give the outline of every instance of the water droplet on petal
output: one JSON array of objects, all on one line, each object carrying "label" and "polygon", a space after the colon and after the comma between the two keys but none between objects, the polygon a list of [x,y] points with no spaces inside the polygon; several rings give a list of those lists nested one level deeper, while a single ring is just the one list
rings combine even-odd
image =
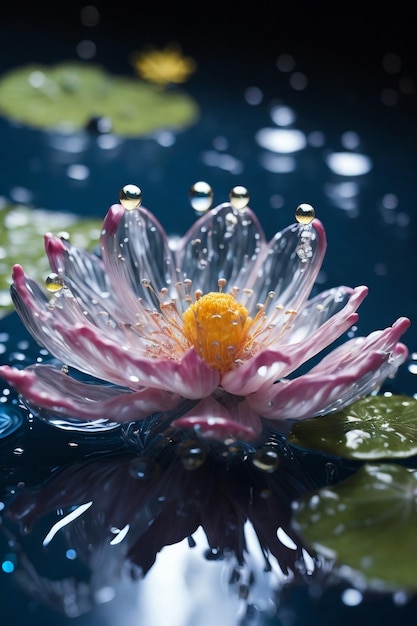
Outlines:
[{"label": "water droplet on petal", "polygon": [[56,293],[62,290],[64,284],[62,279],[58,274],[54,273],[50,273],[47,277],[45,281],[45,286],[48,291],[52,293]]},{"label": "water droplet on petal", "polygon": [[70,240],[70,234],[66,231],[61,231],[57,233],[57,237],[61,239],[61,240],[68,241]]},{"label": "water droplet on petal", "polygon": [[177,454],[178,454],[185,469],[190,470],[194,470],[200,467],[204,462],[206,460],[207,452],[198,442],[194,441],[184,441],[179,444],[176,449]]},{"label": "water droplet on petal", "polygon": [[246,187],[242,186],[236,186],[232,188],[229,194],[229,199],[231,204],[235,209],[239,210],[243,210],[247,207],[250,198],[249,193]]},{"label": "water droplet on petal", "polygon": [[199,213],[204,213],[208,211],[212,205],[213,199],[213,191],[210,185],[203,181],[199,181],[192,185],[189,191],[189,196],[191,205],[194,210]]},{"label": "water droplet on petal", "polygon": [[309,204],[304,203],[299,205],[296,209],[295,214],[295,218],[297,222],[303,225],[307,225],[311,223],[315,217],[315,211],[313,207]]},{"label": "water droplet on petal", "polygon": [[279,458],[278,451],[271,446],[265,446],[262,448],[258,449],[252,458],[252,464],[259,469],[266,472],[271,473],[275,471],[278,467],[279,463]]},{"label": "water droplet on petal", "polygon": [[128,210],[133,210],[140,206],[142,199],[142,190],[137,186],[133,184],[127,184],[120,190],[119,195],[119,200],[123,207]]},{"label": "water droplet on petal", "polygon": [[234,231],[238,223],[238,219],[235,215],[234,213],[227,213],[225,217],[226,230],[229,232]]}]

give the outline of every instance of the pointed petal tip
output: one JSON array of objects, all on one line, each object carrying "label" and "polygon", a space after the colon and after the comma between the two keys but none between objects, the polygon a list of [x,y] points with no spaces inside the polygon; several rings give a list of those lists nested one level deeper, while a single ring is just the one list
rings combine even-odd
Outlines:
[{"label": "pointed petal tip", "polygon": [[357,296],[361,297],[361,301],[368,295],[369,291],[369,287],[365,285],[358,285],[360,286],[356,286],[353,290],[353,293],[359,295]]},{"label": "pointed petal tip", "polygon": [[19,264],[14,264],[12,267],[12,274],[13,280],[15,276],[19,276],[24,274],[24,272],[23,267]]},{"label": "pointed petal tip", "polygon": [[319,218],[316,217],[311,223],[315,228],[318,231],[322,234],[325,235],[325,228],[322,222]]},{"label": "pointed petal tip", "polygon": [[50,233],[46,233],[44,236],[44,245],[45,251],[47,255],[52,269],[56,270],[58,267],[53,267],[58,259],[61,259],[66,249],[65,245],[62,239]]},{"label": "pointed petal tip", "polygon": [[116,231],[125,212],[125,208],[119,204],[114,204],[110,206],[110,207],[104,219],[103,224],[103,230],[109,235],[114,235]]},{"label": "pointed petal tip", "polygon": [[327,248],[327,241],[326,230],[323,224],[320,219],[316,218],[314,218],[314,219],[311,223],[311,224],[316,232],[319,240],[321,249],[325,251]]},{"label": "pointed petal tip", "polygon": [[12,280],[14,285],[16,286],[18,290],[23,291],[21,290],[26,290],[26,276],[23,267],[19,264],[15,264],[12,269]]},{"label": "pointed petal tip", "polygon": [[408,317],[402,316],[401,316],[394,322],[393,326],[397,327],[401,329],[402,329],[404,333],[411,325],[411,321]]}]

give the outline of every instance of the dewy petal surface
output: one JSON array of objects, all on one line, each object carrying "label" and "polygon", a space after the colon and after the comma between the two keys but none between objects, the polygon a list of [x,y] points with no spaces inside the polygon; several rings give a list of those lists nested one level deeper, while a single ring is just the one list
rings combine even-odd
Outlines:
[{"label": "dewy petal surface", "polygon": [[153,296],[153,292],[142,285],[144,281],[148,281],[156,291],[164,287],[171,289],[176,281],[176,269],[164,230],[156,218],[148,211],[141,207],[130,211],[126,210],[120,205],[113,205],[109,210],[104,221],[101,239],[101,249],[104,263],[114,290],[122,301],[127,295],[128,290],[131,295],[129,300],[144,299],[150,306],[154,306],[157,302]]},{"label": "dewy petal surface", "polygon": [[[116,343],[120,343],[124,340],[118,325],[108,325],[108,316],[98,315],[97,324],[91,323],[85,314],[83,308],[78,300],[69,290],[65,289],[52,307],[50,301],[39,287],[37,283],[26,277],[21,267],[17,265],[13,269],[13,284],[11,290],[12,297],[15,307],[23,322],[37,342],[44,347],[58,359],[68,364],[72,364],[73,360],[77,358],[71,345],[63,337],[60,329],[65,328],[71,329],[79,324],[86,325],[90,323],[95,333],[104,332],[107,338],[112,338]],[[89,367],[94,369],[94,363],[90,363]]]},{"label": "dewy petal surface", "polygon": [[279,378],[286,376],[308,360],[317,354],[341,336],[358,318],[356,310],[366,296],[368,291],[366,287],[359,287],[354,289],[350,298],[344,308],[329,319],[325,323],[310,334],[306,340],[296,344],[291,344],[291,339],[284,340],[275,347],[264,350],[241,366],[225,374],[222,379],[223,388],[230,393],[245,395],[266,390]]},{"label": "dewy petal surface", "polygon": [[323,261],[327,245],[324,228],[319,220],[315,219],[309,226],[294,224],[279,232],[275,235],[268,245],[264,247],[251,274],[248,278],[246,286],[253,289],[255,302],[264,302],[271,291],[276,294],[270,303],[271,308],[279,304],[283,309],[283,316],[287,309],[300,310],[309,296]]},{"label": "dewy petal surface", "polygon": [[360,337],[352,339],[335,349],[306,374],[292,380],[282,380],[271,386],[270,390],[248,396],[248,403],[264,417],[275,419],[301,419],[338,410],[373,392],[377,391],[387,377],[395,375],[398,368],[407,358],[408,350],[399,340],[402,335],[409,327],[409,319],[401,318],[391,327],[372,333],[367,337]]},{"label": "dewy petal surface", "polygon": [[218,278],[225,278],[230,288],[236,286],[240,288],[246,287],[248,277],[255,265],[260,253],[266,245],[264,233],[254,213],[248,208],[242,211],[235,209],[229,204],[223,204],[209,212],[195,223],[181,241],[177,253],[177,265],[181,270],[185,278],[192,280],[194,289],[200,289],[205,293],[217,289]]},{"label": "dewy petal surface", "polygon": [[217,388],[219,381],[219,372],[206,364],[192,347],[179,360],[167,359],[157,359],[136,354],[113,341],[107,339],[104,334],[86,326],[79,325],[71,328],[63,327],[57,327],[65,343],[73,347],[74,353],[67,361],[68,365],[102,379],[120,385],[125,385],[134,389],[145,386],[177,393],[188,399],[198,399],[208,396]]},{"label": "dewy petal surface", "polygon": [[127,323],[135,323],[136,303],[132,301],[129,294],[123,299],[117,298],[111,284],[103,262],[97,255],[77,248],[57,237],[47,234],[45,238],[45,248],[52,271],[58,274],[66,287],[76,299],[79,305],[94,321],[98,326],[108,319],[115,320],[122,319]]},{"label": "dewy petal surface", "polygon": [[286,335],[285,340],[292,344],[300,343],[308,338],[310,334],[322,326],[345,306],[355,290],[345,286],[330,289],[320,293],[316,296],[308,301],[297,316],[295,316],[291,324],[290,332]]},{"label": "dewy petal surface", "polygon": [[156,389],[146,388],[133,392],[126,389],[80,382],[54,367],[46,365],[38,365],[21,370],[5,366],[0,367],[1,375],[24,397],[27,402],[35,407],[45,409],[57,415],[67,415],[84,420],[93,420],[103,418],[116,422],[133,421],[144,418],[154,412],[173,408],[179,402],[179,396]]}]

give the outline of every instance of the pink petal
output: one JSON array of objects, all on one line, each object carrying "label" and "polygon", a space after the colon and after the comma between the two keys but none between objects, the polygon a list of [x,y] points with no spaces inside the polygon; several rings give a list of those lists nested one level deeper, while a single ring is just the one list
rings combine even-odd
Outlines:
[{"label": "pink petal", "polygon": [[45,365],[38,365],[23,370],[19,370],[6,366],[0,366],[0,375],[11,385],[32,405],[49,411],[55,414],[73,417],[83,420],[107,419],[115,422],[134,421],[147,417],[153,412],[171,409],[179,402],[180,396],[156,389],[143,389],[132,393],[126,389],[117,389],[113,387],[83,383],[76,380],[56,368]]},{"label": "pink petal", "polygon": [[[86,320],[69,319],[64,310],[57,308],[52,313],[48,309],[48,300],[36,284],[26,278],[21,266],[15,266],[14,271],[16,307],[23,321],[35,339],[59,360],[83,372],[107,381],[132,388],[149,387],[168,390],[190,399],[199,399],[211,394],[219,383],[219,372],[210,368],[198,355],[194,349],[189,350],[180,360],[151,358],[143,348],[143,344],[139,339],[131,345],[135,337],[129,337],[119,332],[116,338],[111,328],[94,326]],[[72,306],[70,297],[67,307]]]},{"label": "pink petal", "polygon": [[248,397],[249,404],[264,417],[275,419],[301,419],[338,410],[377,390],[388,376],[393,376],[407,357],[408,349],[398,341],[409,326],[409,320],[401,317],[393,326],[381,331],[375,332],[365,338],[356,338],[347,342],[330,353],[307,374],[292,380],[282,380],[261,393],[256,393]]},{"label": "pink petal", "polygon": [[65,363],[81,371],[107,381],[134,389],[142,387],[150,387],[170,391],[189,399],[199,399],[211,394],[218,385],[219,381],[219,374],[217,370],[209,367],[201,358],[193,348],[189,349],[180,360],[152,358],[138,354],[130,350],[128,346],[122,345],[108,339],[103,332],[93,327],[80,324],[73,327],[62,326],[57,323],[56,327],[65,344],[72,348]]},{"label": "pink petal", "polygon": [[231,403],[227,408],[211,396],[202,400],[183,416],[173,421],[171,426],[179,428],[193,428],[200,434],[205,437],[222,441],[232,438],[247,440],[253,439],[261,430],[262,426],[259,416],[248,406],[245,400],[234,399],[234,408]]},{"label": "pink petal", "polygon": [[293,344],[303,342],[313,332],[344,307],[347,302],[354,292],[353,288],[345,286],[339,286],[319,293],[313,298],[307,301],[305,305],[297,316],[292,320],[290,332],[283,338]]},{"label": "pink petal", "polygon": [[14,265],[12,274],[13,282],[11,289],[12,298],[17,312],[25,326],[39,344],[49,350],[49,346],[55,346],[55,350],[53,354],[62,360],[61,356],[65,355],[67,348],[60,340],[59,337],[55,337],[52,327],[52,314],[48,307],[49,300],[36,282],[33,281],[26,277],[22,268],[20,265]]},{"label": "pink petal", "polygon": [[129,293],[121,300],[117,299],[113,291],[102,260],[96,255],[75,247],[50,234],[46,234],[44,239],[46,251],[52,271],[60,275],[65,285],[69,289],[83,311],[99,326],[107,318],[122,320],[126,323],[136,323],[136,300],[129,300]]},{"label": "pink petal", "polygon": [[366,296],[368,291],[367,287],[358,287],[353,290],[352,295],[344,308],[329,319],[312,333],[303,341],[295,344],[287,343],[278,344],[276,348],[265,349],[239,367],[228,372],[222,377],[221,384],[227,392],[238,395],[247,395],[254,392],[266,390],[279,378],[286,376],[328,346],[345,332],[353,324],[357,321],[358,317],[356,310]]},{"label": "pink petal", "polygon": [[[58,359],[68,364],[72,363],[75,357],[72,346],[62,337],[59,328],[66,327],[74,327],[79,323],[88,324],[76,299],[69,294],[62,294],[52,309],[49,300],[40,288],[37,283],[26,277],[21,266],[15,265],[13,269],[13,276],[12,295],[16,310],[25,325],[36,341],[45,348]],[[108,337],[113,336],[113,340],[120,343],[124,337],[119,327],[113,328],[106,323],[107,319],[103,316],[102,328]]]},{"label": "pink petal", "polygon": [[37,283],[27,278],[22,267],[18,264],[14,264],[12,271],[12,278],[13,282],[12,287],[12,295],[18,295],[21,301],[22,307],[35,311],[41,310],[46,317],[48,313],[47,309],[48,299]]}]

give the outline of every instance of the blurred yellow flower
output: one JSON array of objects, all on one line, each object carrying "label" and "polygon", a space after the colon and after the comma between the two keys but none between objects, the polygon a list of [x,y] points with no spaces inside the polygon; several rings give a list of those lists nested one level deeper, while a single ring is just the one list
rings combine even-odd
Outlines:
[{"label": "blurred yellow flower", "polygon": [[137,74],[146,80],[154,83],[161,87],[165,87],[171,83],[184,83],[196,69],[196,62],[190,57],[183,56],[179,44],[170,44],[161,49],[150,47],[143,51],[133,54],[132,59],[132,63]]}]

